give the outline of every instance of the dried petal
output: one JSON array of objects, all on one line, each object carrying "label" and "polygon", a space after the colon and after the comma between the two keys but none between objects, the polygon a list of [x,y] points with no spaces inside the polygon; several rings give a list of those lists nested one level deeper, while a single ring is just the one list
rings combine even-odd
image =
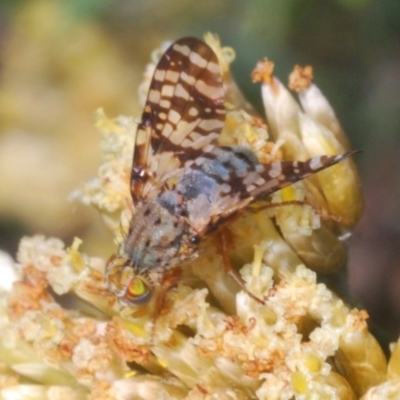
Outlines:
[{"label": "dried petal", "polygon": [[272,71],[271,62],[267,60],[263,60],[258,63],[252,74],[253,81],[261,81],[262,85],[261,90],[264,107],[273,139],[277,142],[283,142],[282,147],[284,154],[284,158],[288,160],[299,160],[303,161],[307,159],[308,155],[302,143],[298,115],[301,111],[300,107],[293,97],[280,81],[271,75]]},{"label": "dried petal", "polygon": [[313,82],[313,71],[311,66],[301,67],[296,65],[289,77],[289,88],[298,92],[301,105],[306,114],[312,118],[316,122],[325,127],[334,134],[335,138],[338,140],[345,151],[351,150],[350,149],[349,141],[342,128],[331,105],[318,87]]}]

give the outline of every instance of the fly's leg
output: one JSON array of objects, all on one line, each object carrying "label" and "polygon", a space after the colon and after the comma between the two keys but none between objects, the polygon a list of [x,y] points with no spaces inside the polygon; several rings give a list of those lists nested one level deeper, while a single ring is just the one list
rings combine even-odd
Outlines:
[{"label": "fly's leg", "polygon": [[181,275],[181,268],[179,267],[174,268],[164,275],[163,279],[157,291],[154,301],[154,306],[153,304],[154,309],[152,321],[153,325],[152,324],[151,334],[150,345],[154,345],[154,340],[157,322],[165,300],[167,294],[169,290],[177,284]]},{"label": "fly's leg", "polygon": [[[307,202],[299,200],[292,200],[288,201],[284,201],[282,202],[265,204],[261,206],[255,205],[249,207],[249,210],[256,212],[283,206],[296,205],[304,206],[305,205],[309,205]],[[311,206],[316,214],[323,219],[327,220],[331,220],[339,223],[341,222],[341,218],[331,214],[327,214],[318,210],[317,210]]]},{"label": "fly's leg", "polygon": [[222,228],[219,233],[220,242],[221,248],[221,253],[225,270],[228,275],[232,277],[242,290],[254,300],[263,305],[265,304],[264,301],[256,296],[247,289],[242,279],[232,267],[230,261],[228,252],[229,240],[229,233],[226,228]]}]

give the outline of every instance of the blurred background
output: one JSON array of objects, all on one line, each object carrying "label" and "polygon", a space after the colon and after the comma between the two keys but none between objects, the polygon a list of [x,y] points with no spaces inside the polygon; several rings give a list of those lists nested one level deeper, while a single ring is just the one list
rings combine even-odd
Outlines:
[{"label": "blurred background", "polygon": [[262,112],[259,86],[251,83],[249,75],[256,62],[265,55],[276,63],[275,74],[284,82],[295,64],[314,66],[315,81],[332,104],[354,148],[364,150],[356,159],[361,172],[366,200],[365,213],[350,241],[349,277],[351,292],[356,304],[366,308],[377,326],[392,340],[398,339],[400,327],[400,2],[391,0],[256,0],[245,2],[241,0],[204,0],[197,2],[186,0],[67,0],[0,0],[0,248],[15,256],[20,236],[39,233],[61,237],[68,245],[75,235],[84,238],[86,252],[107,257],[115,250],[112,238],[94,210],[66,201],[68,194],[96,173],[100,161],[99,134],[94,127],[94,111],[102,106],[109,116],[126,115],[141,116],[137,101],[137,89],[150,54],[163,41],[190,35],[201,37],[207,31],[218,33],[224,45],[233,47],[238,55],[232,67],[234,76],[248,99]]}]

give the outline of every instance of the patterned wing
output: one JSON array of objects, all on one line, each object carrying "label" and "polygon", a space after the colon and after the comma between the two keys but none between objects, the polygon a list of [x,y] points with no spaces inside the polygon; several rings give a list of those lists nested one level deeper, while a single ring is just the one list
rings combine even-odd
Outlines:
[{"label": "patterned wing", "polygon": [[204,235],[215,229],[234,215],[243,210],[249,204],[280,189],[339,162],[355,153],[351,152],[336,156],[321,156],[312,158],[304,162],[298,161],[284,161],[267,164],[260,164],[254,153],[250,149],[239,146],[228,146],[224,147],[217,147],[211,151],[203,154],[187,169],[177,187],[178,191],[184,196],[188,211],[190,224],[195,232],[200,235]]},{"label": "patterned wing", "polygon": [[217,57],[211,48],[203,42],[194,38],[183,38],[172,44],[163,55],[157,66],[152,79],[147,99],[137,132],[131,177],[131,192],[135,204],[151,197],[157,193],[170,177],[178,172],[187,160],[195,160],[202,152],[212,149],[212,144],[218,137],[223,127],[225,119],[224,94],[221,73]]},{"label": "patterned wing", "polygon": [[259,173],[264,182],[260,181],[247,188],[251,196],[256,199],[266,196],[284,187],[301,180],[312,174],[316,173],[329,167],[359,152],[357,151],[350,151],[340,155],[332,156],[325,155],[314,157],[303,162],[299,161],[284,161],[272,163],[267,165],[262,165],[264,170]]}]

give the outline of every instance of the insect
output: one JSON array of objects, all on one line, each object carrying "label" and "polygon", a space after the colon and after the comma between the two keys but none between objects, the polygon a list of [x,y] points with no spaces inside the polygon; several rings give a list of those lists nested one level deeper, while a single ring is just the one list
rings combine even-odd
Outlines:
[{"label": "insect", "polygon": [[[195,38],[183,38],[172,44],[162,56],[154,72],[141,120],[137,130],[131,175],[131,193],[135,209],[127,234],[119,249],[119,253],[110,260],[107,266],[106,278],[110,289],[124,305],[148,303],[157,287],[164,285],[169,288],[176,280],[173,270],[184,262],[198,256],[199,246],[205,237],[239,215],[251,203],[309,175],[326,168],[353,154],[349,152],[342,155],[314,157],[304,162],[296,161],[282,161],[263,165],[249,148],[242,146],[218,146],[216,142],[223,128],[225,119],[224,88],[217,56],[207,44]],[[225,252],[224,261],[229,260]],[[241,283],[241,287],[251,295]]]}]

